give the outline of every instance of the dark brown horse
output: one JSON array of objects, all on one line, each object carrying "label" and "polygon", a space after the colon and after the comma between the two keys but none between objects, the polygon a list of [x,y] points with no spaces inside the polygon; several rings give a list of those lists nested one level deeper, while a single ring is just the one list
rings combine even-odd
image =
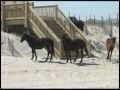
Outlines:
[{"label": "dark brown horse", "polygon": [[111,61],[112,52],[113,52],[116,40],[116,38],[114,36],[113,38],[109,38],[106,40],[106,44],[107,52],[108,52],[107,59],[109,59]]},{"label": "dark brown horse", "polygon": [[69,37],[68,36],[68,35],[64,33],[62,37],[62,42],[65,53],[66,54],[67,62],[68,64],[68,56],[70,59],[70,61],[72,64],[71,60],[70,51],[76,51],[76,56],[74,60],[74,62],[75,62],[78,56],[78,52],[80,48],[81,50],[81,59],[80,64],[82,62],[83,58],[83,50],[84,48],[86,53],[88,56],[88,51],[85,43],[84,40],[80,39],[72,39]]},{"label": "dark brown horse", "polygon": [[77,20],[76,17],[69,17],[69,18],[76,26],[77,27],[80,29],[81,29],[82,32],[84,27],[84,22],[81,20]]},{"label": "dark brown horse", "polygon": [[49,38],[43,38],[39,39],[32,35],[26,34],[28,33],[23,33],[21,40],[22,43],[25,39],[32,50],[32,56],[31,61],[34,57],[35,54],[36,58],[35,61],[37,58],[37,57],[35,49],[39,49],[46,48],[48,53],[46,60],[47,61],[50,53],[51,55],[50,62],[54,53],[54,45],[53,40],[52,40]]}]

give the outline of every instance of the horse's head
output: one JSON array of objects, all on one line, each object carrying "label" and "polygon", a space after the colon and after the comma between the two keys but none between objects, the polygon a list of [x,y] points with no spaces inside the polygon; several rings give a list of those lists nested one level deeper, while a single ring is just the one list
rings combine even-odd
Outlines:
[{"label": "horse's head", "polygon": [[22,41],[26,40],[27,33],[23,33],[21,38],[21,42],[24,42]]},{"label": "horse's head", "polygon": [[68,18],[73,21],[77,21],[76,17],[72,17],[74,16]]},{"label": "horse's head", "polygon": [[65,32],[62,36],[62,41],[63,43],[67,43],[71,41],[72,40],[70,36],[66,33]]},{"label": "horse's head", "polygon": [[115,44],[116,41],[116,37],[113,37],[112,39]]}]

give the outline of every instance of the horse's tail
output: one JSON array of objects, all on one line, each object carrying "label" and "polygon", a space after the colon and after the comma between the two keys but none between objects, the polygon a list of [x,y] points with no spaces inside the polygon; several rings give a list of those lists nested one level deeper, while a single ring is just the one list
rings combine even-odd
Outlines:
[{"label": "horse's tail", "polygon": [[89,57],[89,55],[87,47],[84,41],[84,45],[85,51],[88,57]]}]

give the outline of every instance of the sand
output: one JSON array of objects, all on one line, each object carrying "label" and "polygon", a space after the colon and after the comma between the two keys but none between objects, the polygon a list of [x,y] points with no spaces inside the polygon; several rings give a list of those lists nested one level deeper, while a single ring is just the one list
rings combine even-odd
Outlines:
[{"label": "sand", "polygon": [[[72,63],[66,63],[66,60],[53,59],[52,62],[45,62],[45,59],[47,55],[47,53],[44,49],[38,50],[37,51],[38,59],[37,61],[33,60],[31,60],[31,50],[26,42],[20,43],[20,37],[13,35],[1,32],[2,37],[1,38],[1,88],[115,88],[119,89],[119,33],[119,28],[113,27],[113,33],[117,38],[117,43],[113,52],[112,59],[112,61],[106,61],[106,56],[107,54],[105,46],[105,41],[109,36],[102,28],[95,26],[88,26],[88,33],[89,33],[87,37],[89,37],[93,46],[96,49],[91,52],[95,57],[89,58],[85,57],[83,58],[83,62],[81,64],[79,63],[80,59],[77,60],[77,62],[70,64]],[[99,34],[98,32],[99,29]]]},{"label": "sand", "polygon": [[84,58],[83,63],[79,64],[80,59],[77,60],[77,62],[70,64],[71,63],[66,63],[66,61],[62,60],[54,60],[51,62],[44,62],[44,59],[40,58],[36,61],[35,60],[31,61],[29,57],[27,58],[23,58],[8,56],[7,57],[3,56],[0,58],[2,59],[1,64],[1,87],[4,88],[119,88],[119,69],[118,58],[114,56],[114,60],[111,61],[113,62],[107,62],[105,58]]}]

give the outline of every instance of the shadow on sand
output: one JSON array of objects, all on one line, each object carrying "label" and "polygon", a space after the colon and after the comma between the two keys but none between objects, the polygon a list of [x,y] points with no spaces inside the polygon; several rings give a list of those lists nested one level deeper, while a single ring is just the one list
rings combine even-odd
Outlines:
[{"label": "shadow on sand", "polygon": [[92,65],[98,65],[100,64],[90,63],[74,63],[75,65],[80,66]]},{"label": "shadow on sand", "polygon": [[[46,62],[45,58],[43,59],[44,58],[37,60],[33,60],[33,62],[38,63],[54,63],[63,64],[67,64],[65,60],[57,60],[59,61],[54,60],[50,61],[49,58]],[[76,63],[72,62],[71,64],[78,65],[76,66],[81,66],[94,65],[98,65],[100,64],[92,63],[83,63],[85,62],[79,63],[80,62]],[[69,61],[68,63],[70,63]]]},{"label": "shadow on sand", "polygon": [[62,64],[66,64],[66,62],[57,61],[53,60],[52,61],[48,60],[49,61],[43,60],[45,61],[41,60],[33,60],[33,62],[38,63],[55,63]]}]

